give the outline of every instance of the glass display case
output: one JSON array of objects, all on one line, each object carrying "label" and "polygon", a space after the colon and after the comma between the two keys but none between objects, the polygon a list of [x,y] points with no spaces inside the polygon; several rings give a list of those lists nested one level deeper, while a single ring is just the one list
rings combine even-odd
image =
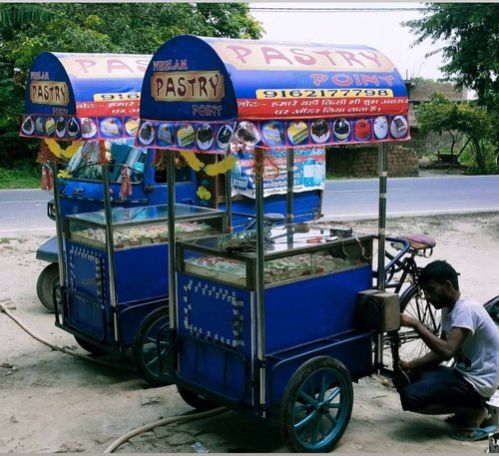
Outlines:
[{"label": "glass display case", "polygon": [[[114,249],[117,250],[132,247],[164,243],[168,242],[167,205],[158,205],[128,208],[118,207],[112,209],[112,218]],[[225,215],[222,211],[189,205],[175,204],[176,218],[176,235],[178,240],[186,239],[223,233],[224,219]],[[106,245],[105,216],[104,210],[67,216],[66,233],[67,239],[82,245],[105,249]]]},{"label": "glass display case", "polygon": [[[290,225],[284,228],[268,230],[265,235],[265,285],[270,286],[343,271],[372,264],[372,236],[357,236],[353,234],[347,237],[332,236],[325,229],[313,229],[305,233],[298,232],[295,225]],[[226,234],[178,242],[180,272],[248,289],[255,290],[256,256],[255,252],[256,242],[256,234],[253,230],[240,233]]]}]

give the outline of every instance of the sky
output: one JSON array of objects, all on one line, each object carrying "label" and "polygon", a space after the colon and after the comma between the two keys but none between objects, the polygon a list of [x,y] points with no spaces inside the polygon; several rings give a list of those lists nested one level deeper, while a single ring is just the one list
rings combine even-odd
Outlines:
[{"label": "sky", "polygon": [[291,12],[277,11],[265,12],[258,9],[267,7],[274,8],[386,8],[415,8],[422,7],[422,3],[396,2],[384,3],[366,2],[362,3],[344,2],[338,3],[328,2],[318,3],[294,2],[290,3],[274,2],[250,3],[251,14],[263,24],[265,33],[262,39],[311,43],[348,44],[360,44],[375,48],[391,60],[404,78],[419,77],[434,79],[442,78],[443,74],[437,68],[443,65],[441,51],[425,58],[425,54],[440,49],[445,43],[441,41],[433,44],[430,39],[417,46],[411,47],[416,38],[406,27],[402,27],[401,22],[420,17],[420,13],[416,11],[362,12],[340,12],[336,11],[326,12]]}]

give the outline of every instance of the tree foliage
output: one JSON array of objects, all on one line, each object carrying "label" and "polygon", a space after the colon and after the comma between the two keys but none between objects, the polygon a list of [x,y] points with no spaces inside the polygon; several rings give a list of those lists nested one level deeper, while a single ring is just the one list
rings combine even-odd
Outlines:
[{"label": "tree foliage", "polygon": [[420,43],[427,38],[435,40],[442,39],[449,43],[443,49],[443,55],[447,62],[441,69],[460,87],[467,87],[476,91],[479,100],[484,104],[497,104],[499,93],[499,20],[499,4],[495,3],[428,3],[423,18],[404,23],[418,36],[416,43]]},{"label": "tree foliage", "polygon": [[462,143],[460,149],[455,156],[456,161],[470,144],[475,166],[479,172],[484,174],[496,171],[491,158],[490,144],[487,140],[491,127],[492,120],[488,111],[475,103],[466,101],[460,102],[453,102],[440,93],[435,93],[431,97],[429,102],[421,104],[416,111],[417,122],[421,132],[425,134],[433,132],[440,134],[446,132],[452,137],[451,154],[454,158],[456,144]]},{"label": "tree foliage", "polygon": [[10,4],[0,5],[0,104],[2,108],[0,115],[0,164],[13,155],[22,156],[29,141],[17,139],[20,120],[24,110],[24,87],[28,70],[34,58],[42,51],[67,52],[122,53],[140,53],[153,54],[167,39],[180,34],[240,38],[259,38],[263,31],[260,24],[250,15],[247,4],[240,3],[84,3],[48,3],[39,5],[29,4]]},{"label": "tree foliage", "polygon": [[409,21],[404,24],[417,36],[416,45],[426,39],[438,40],[443,39],[448,43],[443,49],[443,53],[446,63],[442,68],[448,79],[456,83],[458,87],[470,88],[476,92],[478,103],[488,109],[493,126],[487,132],[489,139],[495,150],[496,160],[499,154],[499,3],[427,3],[424,14],[421,19]]}]

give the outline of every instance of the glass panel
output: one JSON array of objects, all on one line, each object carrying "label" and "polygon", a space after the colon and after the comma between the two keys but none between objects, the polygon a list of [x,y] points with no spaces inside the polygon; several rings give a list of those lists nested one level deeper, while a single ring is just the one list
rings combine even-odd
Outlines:
[{"label": "glass panel", "polygon": [[[109,166],[110,181],[116,183],[121,182],[121,173],[123,166],[127,166],[130,172],[130,182],[137,183],[143,180],[145,164],[147,156],[146,150],[133,147],[133,141],[106,141],[110,156]],[[67,170],[73,179],[80,180],[87,180],[102,181],[102,167],[98,164],[99,148],[99,142],[85,142],[78,150],[68,163]]]},{"label": "glass panel", "polygon": [[224,258],[219,256],[202,254],[189,250],[184,250],[184,268],[185,272],[194,274],[220,282],[224,282],[232,285],[247,286],[247,271],[245,262],[239,260]]},{"label": "glass panel", "polygon": [[[167,242],[168,238],[168,230],[167,225],[163,222],[157,223],[147,223],[138,225],[118,226],[113,229],[113,237],[114,245],[115,249],[130,247],[147,245]],[[85,245],[104,249],[106,244],[105,229],[100,227],[90,227],[84,223],[70,221],[70,238],[74,241]],[[176,234],[178,240],[182,240],[191,239],[197,237],[218,234],[219,230],[207,223],[191,221],[176,222]]]},{"label": "glass panel", "polygon": [[69,229],[70,231],[70,239],[75,242],[80,243],[86,246],[97,247],[95,248],[105,249],[106,238],[105,229],[103,228],[89,228],[87,224],[70,221]]},{"label": "glass panel", "polygon": [[[167,205],[159,205],[155,206],[144,206],[129,208],[116,207],[112,209],[112,220],[113,224],[124,224],[134,222],[163,221],[167,221]],[[188,205],[176,204],[175,209],[176,219],[213,214],[222,214],[222,212],[214,209]],[[104,225],[105,221],[104,211],[99,211],[72,215],[68,218]]]}]

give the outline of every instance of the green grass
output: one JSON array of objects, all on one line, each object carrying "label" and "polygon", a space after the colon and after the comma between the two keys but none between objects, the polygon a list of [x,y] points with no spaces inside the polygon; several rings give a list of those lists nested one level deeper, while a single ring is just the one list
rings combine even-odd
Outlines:
[{"label": "green grass", "polygon": [[40,188],[41,176],[41,172],[40,165],[34,164],[28,164],[23,162],[16,164],[11,168],[0,167],[0,189]]}]

